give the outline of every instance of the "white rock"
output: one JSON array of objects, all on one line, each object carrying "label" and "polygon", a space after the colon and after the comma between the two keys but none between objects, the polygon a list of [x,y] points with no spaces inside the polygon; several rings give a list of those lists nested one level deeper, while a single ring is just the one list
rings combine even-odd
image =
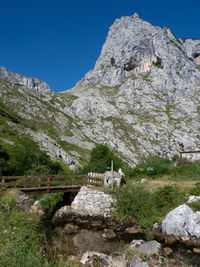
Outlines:
[{"label": "white rock", "polygon": [[196,196],[193,195],[189,196],[189,198],[187,202],[188,203],[190,203],[195,202],[200,200],[200,196]]},{"label": "white rock", "polygon": [[146,242],[139,247],[139,251],[144,254],[148,256],[157,255],[159,255],[159,252],[161,248],[161,244],[154,240],[148,242]]},{"label": "white rock", "polygon": [[145,241],[143,240],[139,240],[135,239],[137,240],[132,240],[130,244],[130,248],[137,248],[142,245]]},{"label": "white rock", "polygon": [[200,213],[199,211],[195,212],[193,212],[191,208],[185,204],[182,205],[176,208],[169,213],[167,215],[163,221],[162,222],[162,232],[171,235],[177,236],[183,239],[184,240],[189,240],[191,236],[192,237],[196,237],[199,238],[200,236]]},{"label": "white rock", "polygon": [[135,255],[132,260],[129,266],[130,267],[150,267],[148,263],[144,261],[139,257]]},{"label": "white rock", "polygon": [[94,190],[90,188],[83,186],[75,198],[71,205],[72,209],[75,213],[84,216],[88,216],[86,215],[93,216],[100,216],[107,217],[111,216],[113,209],[111,206],[114,202],[115,200],[110,195],[106,194],[103,192],[98,190]]}]

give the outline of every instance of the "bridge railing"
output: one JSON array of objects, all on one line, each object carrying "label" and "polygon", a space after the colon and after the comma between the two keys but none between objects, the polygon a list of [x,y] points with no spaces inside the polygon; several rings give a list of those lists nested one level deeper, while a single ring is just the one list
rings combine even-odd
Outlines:
[{"label": "bridge railing", "polygon": [[103,186],[104,182],[102,178],[95,177],[90,177],[82,175],[43,175],[41,176],[1,176],[0,179],[0,189],[13,188],[26,188],[35,187],[39,189],[43,188],[47,188],[47,193],[50,193],[50,189],[61,186],[81,186],[86,185]]}]

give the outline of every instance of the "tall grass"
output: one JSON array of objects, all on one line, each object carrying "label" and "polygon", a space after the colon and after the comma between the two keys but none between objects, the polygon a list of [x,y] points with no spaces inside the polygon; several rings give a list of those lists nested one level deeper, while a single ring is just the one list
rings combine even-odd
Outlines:
[{"label": "tall grass", "polygon": [[134,186],[130,184],[123,188],[115,189],[114,194],[117,200],[115,205],[116,211],[116,216],[119,218],[123,218],[130,219],[149,231],[154,223],[160,221],[163,216],[178,205],[184,203],[185,199],[184,193],[176,186],[165,186],[164,188],[160,188],[153,192],[150,192],[148,189],[141,185]]},{"label": "tall grass", "polygon": [[16,207],[16,196],[8,193],[0,193],[0,266],[5,267],[56,267],[79,266],[77,265],[71,265],[65,261],[60,263],[48,253],[45,246],[44,231],[43,227],[41,224],[38,216],[24,211]]},{"label": "tall grass", "polygon": [[171,161],[168,159],[157,157],[150,157],[143,162],[139,164],[134,168],[130,169],[127,170],[126,175],[126,176],[130,178],[135,179],[145,176],[149,177],[156,178],[164,176],[168,176],[172,180],[176,180],[176,182],[179,178],[181,180],[196,179],[200,178],[200,162],[198,161],[192,162],[188,160],[180,158],[177,162],[176,166],[173,161]]}]

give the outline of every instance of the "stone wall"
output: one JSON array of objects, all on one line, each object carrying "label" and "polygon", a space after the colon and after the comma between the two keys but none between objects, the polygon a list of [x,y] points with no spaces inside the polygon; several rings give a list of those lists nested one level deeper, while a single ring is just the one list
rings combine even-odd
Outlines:
[{"label": "stone wall", "polygon": [[200,160],[200,152],[199,151],[197,152],[190,152],[192,153],[186,152],[184,153],[183,151],[181,155],[182,158],[186,158],[192,161]]},{"label": "stone wall", "polygon": [[113,212],[112,204],[115,201],[114,198],[107,194],[101,191],[95,190],[92,189],[84,186],[85,187],[82,187],[77,195],[71,205],[72,209],[77,215],[86,216],[98,216],[107,217],[111,216],[112,210]]}]

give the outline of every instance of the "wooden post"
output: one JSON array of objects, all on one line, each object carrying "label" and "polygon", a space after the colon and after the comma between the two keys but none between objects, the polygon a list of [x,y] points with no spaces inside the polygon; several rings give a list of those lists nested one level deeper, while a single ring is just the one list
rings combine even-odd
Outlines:
[{"label": "wooden post", "polygon": [[50,191],[50,176],[47,177],[47,183],[48,181],[47,186],[47,192],[49,195]]},{"label": "wooden post", "polygon": [[2,189],[5,189],[5,177],[3,176],[1,177],[2,181]]},{"label": "wooden post", "polygon": [[113,190],[114,179],[113,166],[113,159],[111,162],[111,170],[112,174],[111,183],[111,187]]},{"label": "wooden post", "polygon": [[38,177],[38,188],[41,187],[41,177]]}]

